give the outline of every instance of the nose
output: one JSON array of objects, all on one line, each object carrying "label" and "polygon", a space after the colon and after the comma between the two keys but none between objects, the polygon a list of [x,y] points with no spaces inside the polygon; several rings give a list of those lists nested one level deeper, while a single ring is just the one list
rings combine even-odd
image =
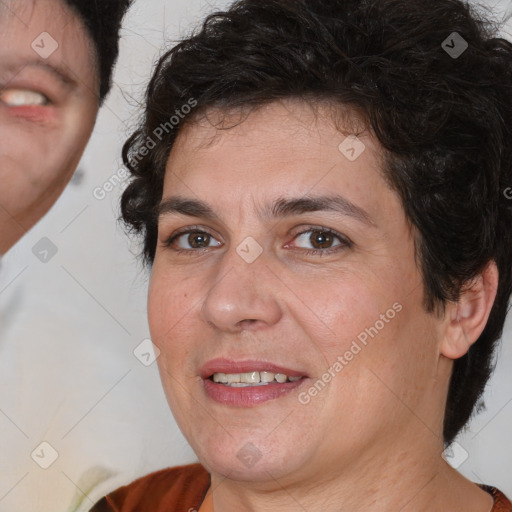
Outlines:
[{"label": "nose", "polygon": [[276,324],[282,316],[282,311],[279,299],[279,281],[270,269],[264,253],[254,262],[248,263],[233,249],[223,256],[223,260],[219,265],[216,272],[212,274],[214,281],[211,285],[202,305],[201,310],[201,316],[204,321],[218,329],[225,332],[238,333],[244,330],[259,330]]}]

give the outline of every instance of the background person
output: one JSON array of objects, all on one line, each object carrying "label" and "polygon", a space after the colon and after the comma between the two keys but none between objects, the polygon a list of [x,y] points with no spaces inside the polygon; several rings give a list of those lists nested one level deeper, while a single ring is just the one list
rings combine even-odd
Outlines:
[{"label": "background person", "polygon": [[[111,88],[113,68],[117,58],[121,21],[130,4],[130,0],[110,0],[103,2],[67,0],[3,0],[0,7],[0,255],[9,251],[47,212],[56,201],[73,175],[93,129],[99,108]],[[84,497],[81,493],[70,506],[75,488],[68,494],[56,491],[47,468],[60,457],[60,447],[54,442],[58,449],[37,437],[37,429],[43,427],[48,433],[48,424],[41,425],[41,411],[31,406],[26,423],[19,413],[27,404],[28,390],[40,388],[42,395],[35,400],[43,409],[50,406],[54,391],[50,378],[38,379],[36,367],[44,362],[53,373],[60,373],[48,351],[43,357],[32,350],[31,342],[54,338],[54,327],[49,323],[32,339],[22,334],[27,324],[16,312],[27,300],[17,295],[14,300],[4,302],[0,317],[0,331],[3,335],[11,329],[20,336],[11,347],[4,335],[0,344],[1,385],[0,406],[2,413],[2,462],[0,466],[0,510],[37,510],[42,511],[75,510]],[[85,490],[107,476],[104,470],[85,468],[80,484]],[[5,301],[8,287],[13,282],[10,259],[0,271],[0,278],[8,280],[0,285],[0,297]],[[45,238],[32,255],[44,262],[54,256],[54,246]],[[36,362],[23,357],[26,349],[35,357]],[[19,436],[24,448],[19,450],[18,439],[11,438],[10,434]],[[29,287],[29,296],[36,296],[39,290]],[[29,285],[37,287],[35,279]],[[28,325],[35,319],[30,316]],[[73,485],[67,477],[67,485]]]},{"label": "background person", "polygon": [[131,0],[110,0],[103,2],[85,2],[73,0],[17,0],[0,3],[0,128],[1,132],[0,145],[0,254],[4,253],[28,231],[53,205],[74,173],[94,126],[98,109],[110,89],[112,72],[118,53],[118,41],[121,20]]}]

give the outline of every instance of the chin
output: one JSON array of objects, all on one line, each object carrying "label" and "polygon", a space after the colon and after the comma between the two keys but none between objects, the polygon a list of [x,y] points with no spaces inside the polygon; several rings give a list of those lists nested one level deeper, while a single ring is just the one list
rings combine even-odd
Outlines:
[{"label": "chin", "polygon": [[268,437],[264,435],[256,436],[243,435],[238,437],[226,435],[221,442],[218,438],[215,443],[208,445],[202,444],[202,448],[194,449],[202,465],[209,471],[223,476],[233,480],[252,482],[265,482],[270,480],[284,477],[306,465],[306,459],[303,448],[299,449],[279,443],[269,441]]},{"label": "chin", "polygon": [[[199,458],[202,465],[211,473],[234,480],[242,482],[265,482],[284,477],[289,471],[282,467],[282,461],[275,460],[275,454],[271,460],[268,456],[266,461],[262,459],[252,465],[245,465],[239,461],[233,462],[233,457],[218,457],[214,455],[205,459]],[[232,456],[236,457],[236,453]]]}]

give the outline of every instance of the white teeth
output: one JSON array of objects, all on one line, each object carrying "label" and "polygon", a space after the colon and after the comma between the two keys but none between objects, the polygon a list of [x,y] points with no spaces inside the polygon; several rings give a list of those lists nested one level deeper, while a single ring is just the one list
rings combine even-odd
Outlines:
[{"label": "white teeth", "polygon": [[263,382],[258,383],[254,383],[250,384],[241,382],[239,383],[237,383],[227,384],[231,387],[245,387],[264,386],[268,384],[266,383],[261,383]]},{"label": "white teeth", "polygon": [[44,95],[34,91],[17,89],[10,89],[1,93],[1,100],[8,105],[13,107],[22,106],[42,106],[46,104],[47,100]]},{"label": "white teeth", "polygon": [[284,383],[288,381],[293,382],[300,380],[302,377],[298,376],[294,377],[289,377],[284,374],[269,372],[267,371],[255,372],[248,372],[237,374],[214,373],[212,377],[214,382],[228,385],[234,387],[242,387],[262,385],[266,385],[272,382]]},{"label": "white teeth", "polygon": [[260,378],[261,382],[263,382],[268,383],[273,381],[275,376],[275,374],[271,372],[262,371],[261,373],[260,371]]},{"label": "white teeth", "polygon": [[259,383],[260,381],[260,377],[259,372],[252,372],[248,373],[245,373],[241,374],[241,377],[240,382],[247,383]]}]

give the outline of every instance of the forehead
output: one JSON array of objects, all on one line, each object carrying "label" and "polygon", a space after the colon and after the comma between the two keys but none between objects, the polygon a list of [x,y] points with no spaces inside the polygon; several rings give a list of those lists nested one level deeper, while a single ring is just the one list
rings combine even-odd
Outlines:
[{"label": "forehead", "polygon": [[[270,140],[275,140],[276,130],[290,142],[286,146],[291,146],[302,137],[314,142],[315,135],[322,137],[333,132],[336,136],[360,134],[364,137],[369,137],[364,116],[355,109],[348,106],[332,104],[322,99],[311,99],[305,100],[291,97],[265,103],[256,107],[211,108],[200,112],[190,119],[180,130],[175,146],[181,144],[186,138],[186,144],[201,149],[212,147],[224,138],[238,138],[248,145],[254,140],[267,136]],[[333,143],[329,139],[328,144]]]},{"label": "forehead", "polygon": [[[247,180],[253,175],[241,171],[258,168],[261,172],[271,172],[274,176],[284,169],[287,178],[298,178],[301,170],[312,169],[317,176],[332,166],[354,170],[360,168],[362,162],[376,171],[381,168],[382,152],[377,140],[364,127],[364,123],[356,113],[342,108],[335,112],[332,107],[292,99],[276,101],[246,112],[212,110],[182,127],[174,144],[167,163],[168,175],[200,175],[205,178],[213,176],[214,172],[236,171]],[[364,150],[357,159],[349,161],[342,151],[346,140],[352,140]]]},{"label": "forehead", "polygon": [[45,25],[52,28],[60,27],[62,30],[68,23],[72,23],[76,15],[63,0],[3,0],[0,3],[0,25],[4,30],[1,35],[14,35],[15,32],[40,28]]},{"label": "forehead", "polygon": [[398,199],[382,175],[382,150],[376,139],[367,132],[358,132],[356,144],[364,149],[357,159],[349,160],[343,152],[345,140],[355,136],[354,130],[361,128],[361,120],[350,118],[350,114],[341,115],[336,123],[330,112],[321,109],[311,109],[309,105],[296,100],[284,103],[276,102],[251,112],[242,118],[238,115],[226,119],[220,111],[183,127],[170,154],[164,185],[164,197],[175,195],[196,196],[214,205],[228,217],[228,211],[256,204],[267,204],[269,199],[286,196],[297,197],[339,193],[376,215],[380,207],[402,213]]}]

